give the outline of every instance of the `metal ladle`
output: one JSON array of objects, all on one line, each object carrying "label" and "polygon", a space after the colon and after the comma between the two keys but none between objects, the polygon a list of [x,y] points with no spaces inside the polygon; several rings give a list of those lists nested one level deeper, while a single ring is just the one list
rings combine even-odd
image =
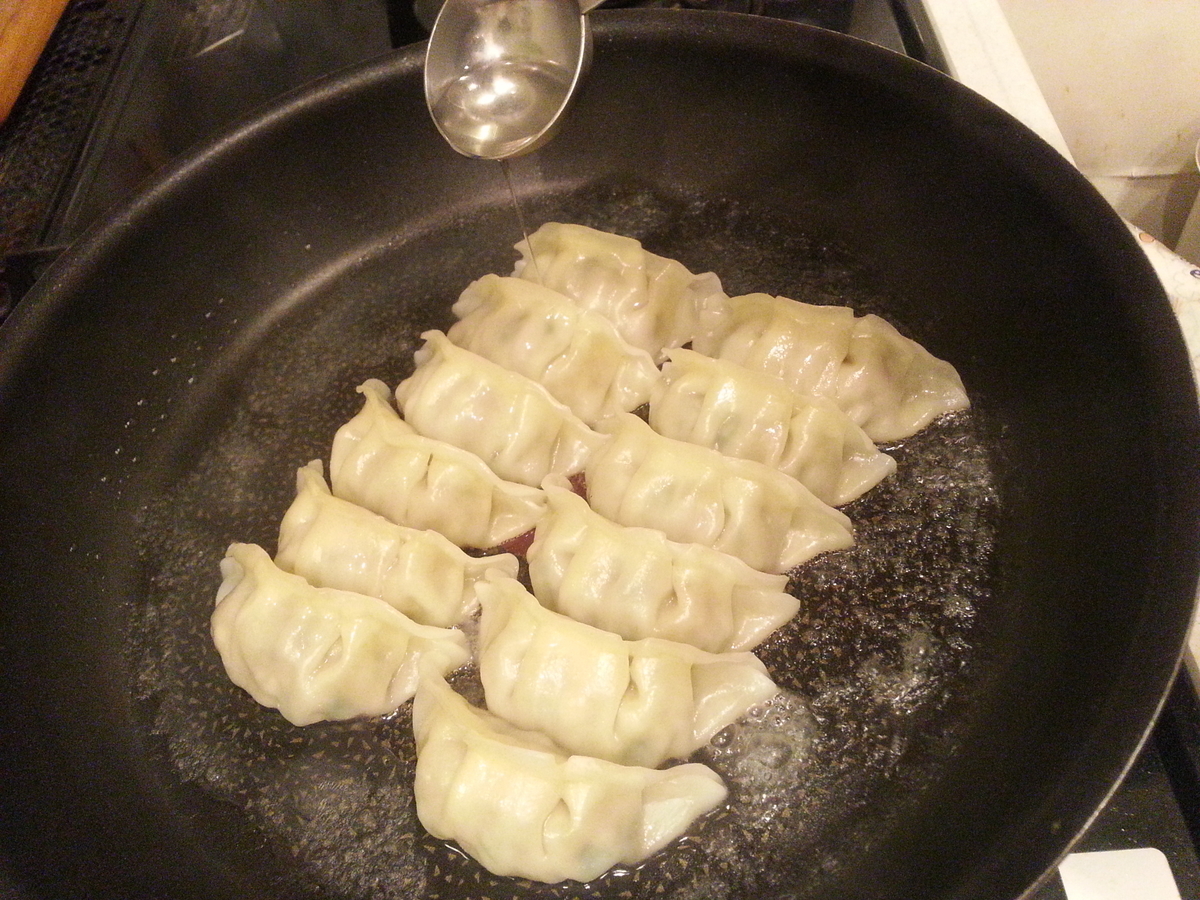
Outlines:
[{"label": "metal ladle", "polygon": [[427,49],[424,78],[426,102],[438,130],[455,150],[466,156],[487,159],[505,159],[534,150],[552,137],[591,60],[591,35],[584,13],[600,4],[600,0],[445,0],[433,27]]}]

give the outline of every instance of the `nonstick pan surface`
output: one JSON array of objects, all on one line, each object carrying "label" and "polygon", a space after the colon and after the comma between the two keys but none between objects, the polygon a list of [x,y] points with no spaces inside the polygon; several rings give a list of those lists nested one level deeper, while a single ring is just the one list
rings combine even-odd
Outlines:
[{"label": "nonstick pan surface", "polygon": [[386,719],[294,728],[227,682],[207,632],[222,553],[234,539],[272,545],[299,466],[327,455],[334,430],[356,411],[361,380],[404,378],[420,331],[450,323],[449,305],[472,278],[510,270],[520,233],[499,167],[458,157],[439,139],[423,107],[420,50],[408,50],[315,84],[182,162],[53,267],[0,332],[0,545],[4,871],[16,897],[318,897],[1011,898],[1035,883],[1090,821],[1140,746],[1178,665],[1196,582],[1199,425],[1187,356],[1162,290],[1119,219],[1056,153],[1001,111],[928,68],[838,34],[730,14],[639,11],[597,15],[595,63],[585,93],[557,139],[513,168],[527,221],[571,220],[631,235],[696,271],[716,270],[730,294],[759,290],[881,314],[960,370],[974,405],[896,447],[898,475],[849,508],[859,542],[796,571],[802,613],[760,651],[785,693],[769,709],[724,733],[699,755],[731,781],[730,805],[642,867],[591,883],[548,886],[494,877],[422,831],[411,802],[412,745],[407,708]]}]

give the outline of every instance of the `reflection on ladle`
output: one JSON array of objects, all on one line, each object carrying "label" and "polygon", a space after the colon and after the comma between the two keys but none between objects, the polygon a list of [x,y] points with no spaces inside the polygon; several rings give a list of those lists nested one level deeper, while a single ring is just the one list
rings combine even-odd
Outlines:
[{"label": "reflection on ladle", "polygon": [[431,33],[426,56],[424,88],[427,104],[436,126],[452,148],[466,156],[487,159],[504,159],[526,153],[544,144],[552,136],[590,63],[591,37],[584,13],[599,4],[598,0],[476,0],[445,0]]}]

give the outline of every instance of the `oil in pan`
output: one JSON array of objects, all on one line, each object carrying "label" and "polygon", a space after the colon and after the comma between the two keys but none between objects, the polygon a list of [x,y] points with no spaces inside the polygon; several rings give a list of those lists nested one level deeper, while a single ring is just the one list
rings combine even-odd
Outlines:
[{"label": "oil in pan", "polygon": [[[449,305],[469,279],[511,264],[507,243],[472,255],[480,233],[506,234],[512,213],[502,202],[363,257],[287,308],[243,359],[230,364],[239,387],[183,429],[208,430],[179,454],[176,483],[146,515],[144,545],[148,600],[136,613],[132,653],[147,741],[184,786],[218,803],[245,833],[231,837],[290,896],[354,898],[691,898],[819,897],[854,860],[955,750],[957,722],[983,669],[975,639],[994,579],[992,551],[999,503],[985,411],[955,413],[889,450],[898,461],[898,473],[844,509],[856,525],[855,547],[820,557],[794,571],[789,587],[803,602],[800,613],[756,651],[782,689],[781,695],[723,731],[694,757],[716,769],[730,787],[729,801],[680,840],[635,869],[616,869],[593,883],[548,885],[493,876],[454,847],[428,837],[417,820],[411,788],[415,761],[409,705],[382,719],[294,727],[228,682],[207,630],[226,544],[253,540],[272,550],[279,518],[290,501],[296,467],[326,454],[334,432],[358,407],[353,385],[377,376],[394,385],[408,373],[421,330],[448,325]],[[729,292],[760,290],[886,314],[904,305],[880,290],[851,253],[803,235],[771,211],[691,198],[667,198],[618,187],[550,197],[528,211],[537,219],[573,220],[639,237],[650,248],[698,270],[717,270]],[[471,692],[473,672],[456,675],[456,687]],[[919,341],[921,322],[895,321]]]}]

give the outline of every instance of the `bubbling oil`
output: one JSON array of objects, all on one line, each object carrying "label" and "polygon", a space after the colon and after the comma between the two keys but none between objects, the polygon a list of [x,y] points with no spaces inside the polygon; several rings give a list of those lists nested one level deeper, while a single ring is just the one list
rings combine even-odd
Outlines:
[{"label": "bubbling oil", "polygon": [[[416,817],[412,789],[415,754],[409,705],[389,717],[296,728],[228,682],[208,631],[220,559],[229,540],[252,540],[272,549],[280,517],[292,498],[294,467],[326,453],[333,430],[358,410],[352,386],[368,370],[403,377],[421,329],[445,324],[396,313],[397,298],[421,293],[402,284],[364,305],[333,294],[326,311],[280,326],[245,379],[236,407],[190,458],[175,486],[146,508],[141,553],[148,575],[145,602],[135,611],[130,648],[137,704],[148,739],[188,796],[197,792],[233,811],[219,825],[242,835],[292,897],[356,898],[615,898],[652,896],[672,900],[815,896],[849,864],[846,848],[867,843],[869,829],[886,829],[886,816],[957,750],[955,698],[971,692],[978,620],[991,599],[994,536],[998,502],[984,415],[973,410],[947,417],[890,451],[898,461],[898,472],[845,510],[856,526],[856,546],[817,558],[791,573],[789,588],[803,602],[799,615],[756,650],[781,689],[778,696],[727,728],[692,758],[712,766],[730,786],[729,801],[642,865],[618,868],[590,884],[544,885],[492,876],[455,848],[428,836]],[[766,236],[763,216],[713,206],[676,217],[697,226],[674,236],[679,247],[710,258],[723,246],[735,277],[747,280],[775,270],[765,248],[777,248],[779,272],[809,272],[813,285],[851,292],[853,273],[840,275],[830,251],[784,241],[785,227]],[[664,215],[657,200],[637,195],[612,197],[613,216]],[[511,212],[501,208],[485,226],[499,230]],[[468,671],[455,680],[478,703]],[[421,267],[389,265],[389,269],[418,274]],[[204,814],[193,819],[197,835],[204,835]],[[428,247],[441,248],[445,235],[432,235]],[[327,356],[334,346],[341,374]],[[783,289],[804,297],[803,284]]]},{"label": "bubbling oil", "polygon": [[[230,465],[231,446],[255,451],[250,431],[208,459],[148,523],[174,549],[162,556],[152,592],[161,599],[139,618],[140,692],[170,764],[182,779],[239,808],[298,879],[295,896],[430,898],[475,897],[614,898],[635,896],[737,898],[792,891],[798,877],[814,891],[844,863],[844,847],[862,842],[854,830],[867,821],[881,827],[878,798],[894,783],[911,785],[955,747],[945,700],[969,665],[972,621],[987,596],[995,501],[987,455],[976,435],[971,412],[949,417],[894,451],[900,472],[847,510],[859,529],[856,547],[818,558],[793,572],[790,587],[804,603],[797,617],[756,650],[781,688],[780,694],[729,726],[692,758],[717,770],[731,791],[726,805],[697,822],[689,834],[639,866],[618,868],[590,884],[545,885],[492,876],[454,847],[427,836],[416,817],[411,785],[416,761],[408,706],[385,718],[292,728],[274,711],[258,707],[226,679],[206,631],[216,580],[197,576],[193,556],[219,557],[222,548],[187,530],[200,524],[179,515],[174,503],[198,502],[209,480]],[[755,862],[763,857],[808,860],[810,870],[782,872]],[[474,671],[458,673],[454,685],[474,702],[482,702]],[[284,497],[256,502],[286,506]]]}]

